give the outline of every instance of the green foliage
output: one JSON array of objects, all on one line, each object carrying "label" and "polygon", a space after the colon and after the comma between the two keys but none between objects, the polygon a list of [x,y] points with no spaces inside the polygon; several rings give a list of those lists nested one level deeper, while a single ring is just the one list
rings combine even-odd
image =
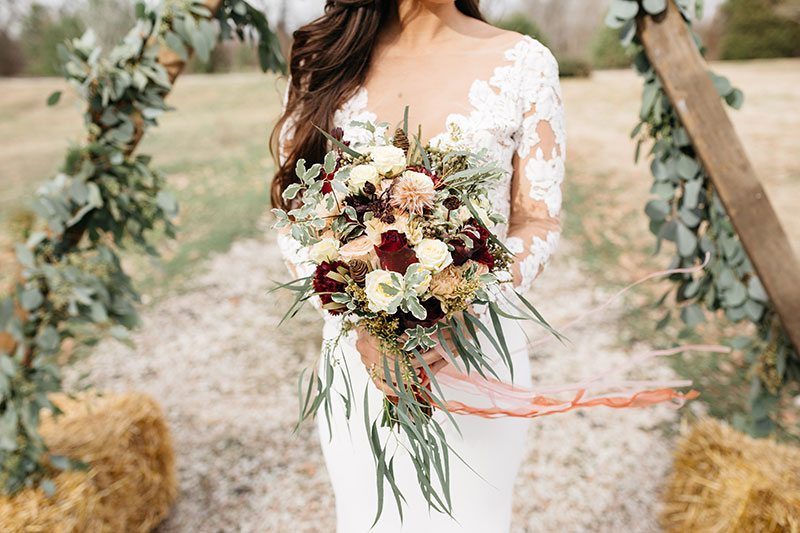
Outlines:
[{"label": "green foliage", "polygon": [[[187,58],[189,48],[206,60],[218,39],[220,28],[209,19],[212,15],[200,0],[166,1],[153,6],[137,3],[137,26],[104,58],[91,31],[57,48],[64,76],[86,102],[87,142],[69,149],[60,172],[40,188],[32,207],[37,219],[25,227],[26,242],[16,245],[17,258],[22,271],[12,295],[0,301],[0,330],[15,340],[14,353],[0,352],[0,490],[10,493],[39,482],[46,483],[46,449],[38,433],[39,412],[43,409],[54,410],[46,395],[61,388],[57,356],[63,340],[71,337],[90,343],[106,333],[128,343],[128,330],[139,324],[135,306],[139,298],[120,262],[118,250],[130,247],[156,255],[152,240],[155,229],[173,235],[172,219],[178,210],[174,195],[165,189],[163,177],[152,168],[149,156],[131,154],[141,135],[157,123],[159,116],[169,109],[164,100],[172,86],[166,69],[157,62],[159,50],[166,45]],[[264,31],[267,20],[249,12],[253,9],[240,0],[229,0],[223,9],[237,12],[232,30],[243,35],[245,30],[237,25],[251,19]],[[268,48],[261,54],[265,68],[283,68],[283,61]],[[54,106],[59,100],[54,94],[47,102]],[[271,42],[266,34],[260,41]]]},{"label": "green foliage", "polygon": [[725,20],[721,44],[721,55],[723,59],[742,59],[796,57],[800,55],[800,21],[784,18],[775,11],[782,2],[774,0],[728,0],[723,9]]},{"label": "green foliage", "polygon": [[565,78],[573,77],[582,78],[586,78],[590,76],[592,71],[591,65],[585,60],[578,58],[563,57],[558,59],[560,77]]},{"label": "green foliage", "polygon": [[60,74],[60,62],[56,50],[58,45],[67,39],[80,34],[85,30],[85,25],[78,15],[64,10],[53,10],[35,2],[22,22],[22,29],[20,37],[20,44],[26,60],[25,74],[35,76],[51,76]]},{"label": "green foliage", "polygon": [[[653,141],[651,169],[654,180],[651,190],[653,196],[644,209],[650,221],[650,229],[657,239],[656,251],[665,241],[673,243],[676,253],[669,268],[691,268],[708,261],[707,267],[700,272],[672,275],[673,287],[661,298],[661,304],[672,294],[680,310],[680,317],[687,328],[693,328],[705,321],[708,313],[723,314],[731,322],[751,322],[758,332],[754,337],[730,341],[733,347],[744,350],[750,366],[748,376],[751,381],[750,412],[748,417],[735,417],[734,422],[757,437],[775,433],[777,400],[782,390],[788,390],[800,380],[800,360],[782,328],[778,316],[756,274],[708,174],[703,167],[692,143],[636,35],[634,18],[641,12],[652,15],[662,12],[667,4],[661,0],[645,1],[640,5],[634,0],[613,0],[606,22],[611,28],[620,29],[623,43],[633,52],[635,69],[645,81],[639,122],[631,136],[638,139],[636,158],[644,142]],[[740,108],[745,96],[725,78],[709,73],[719,94],[731,107]],[[677,2],[686,20],[690,21],[691,1]],[[659,326],[666,326],[671,316],[669,312]]]},{"label": "green foliage", "polygon": [[631,63],[631,58],[626,52],[620,41],[619,31],[608,27],[601,27],[597,32],[593,40],[591,52],[592,56],[592,66],[597,69],[612,69],[629,68]]},{"label": "green foliage", "polygon": [[500,28],[530,36],[547,46],[547,39],[536,23],[529,18],[524,14],[518,12],[494,23],[494,25]]}]

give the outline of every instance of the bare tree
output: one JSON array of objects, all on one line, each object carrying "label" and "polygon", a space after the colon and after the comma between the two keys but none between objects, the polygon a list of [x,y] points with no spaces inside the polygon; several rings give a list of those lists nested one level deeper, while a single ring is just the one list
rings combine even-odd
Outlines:
[{"label": "bare tree", "polygon": [[589,55],[591,43],[596,33],[603,23],[603,18],[609,4],[610,0],[523,0],[522,12],[534,21],[544,32],[553,51],[561,56],[578,57],[585,58]]},{"label": "bare tree", "polygon": [[86,0],[79,13],[86,26],[94,31],[101,46],[105,51],[113,47],[133,27],[135,20],[132,2],[128,0]]}]

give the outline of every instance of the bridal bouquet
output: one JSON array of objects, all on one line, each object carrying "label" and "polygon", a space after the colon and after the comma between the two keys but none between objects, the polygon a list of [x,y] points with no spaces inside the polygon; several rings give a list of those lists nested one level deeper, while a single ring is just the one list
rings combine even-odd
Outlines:
[{"label": "bridal bouquet", "polygon": [[[317,297],[326,311],[343,319],[339,336],[326,342],[319,367],[301,387],[301,421],[322,411],[329,420],[336,397],[342,399],[348,417],[355,397],[346,358],[336,354],[340,341],[356,327],[363,328],[380,342],[382,358],[370,371],[373,380],[384,383],[392,393],[384,397],[382,416],[371,418],[365,390],[364,404],[366,428],[376,465],[378,504],[376,522],[382,511],[384,487],[389,485],[401,515],[403,496],[395,480],[391,447],[399,442],[414,465],[422,494],[433,509],[450,514],[450,446],[434,409],[457,427],[453,413],[490,417],[507,416],[533,418],[594,406],[618,408],[641,407],[666,402],[681,404],[698,393],[678,393],[673,388],[691,385],[689,381],[629,381],[612,378],[612,372],[576,383],[545,387],[529,392],[500,381],[485,351],[490,346],[513,374],[512,357],[503,334],[501,318],[536,321],[556,337],[560,337],[525,298],[511,287],[513,256],[490,229],[506,220],[492,208],[488,193],[503,177],[503,170],[487,158],[486,153],[423,146],[417,134],[409,139],[407,123],[387,138],[384,125],[359,124],[372,133],[372,142],[354,147],[343,141],[341,130],[324,134],[334,147],[321,164],[296,163],[297,183],[288,186],[282,195],[293,207],[288,210],[274,209],[278,228],[289,228],[291,238],[308,251],[313,273],[280,286],[295,291],[296,299],[284,318],[294,316],[304,302]],[[482,407],[445,399],[440,385],[466,392],[490,403]],[[646,354],[644,359],[691,349],[715,350],[720,347],[683,347]],[[432,350],[452,365],[431,368],[426,357]],[[382,441],[378,425],[392,427],[395,442]],[[662,276],[684,271],[673,269],[647,277]],[[345,385],[333,387],[337,374]]]},{"label": "bridal bouquet", "polygon": [[[417,135],[410,139],[406,128],[398,128],[389,139],[377,133],[385,125],[360,124],[373,133],[373,143],[355,149],[341,140],[341,129],[325,135],[335,148],[325,158],[324,163],[308,167],[302,159],[296,165],[297,182],[286,189],[282,196],[295,207],[289,211],[274,209],[278,228],[290,227],[291,237],[309,249],[309,259],[315,264],[314,274],[282,286],[296,291],[296,301],[286,316],[295,314],[301,303],[316,295],[328,313],[343,317],[342,336],[357,324],[379,340],[383,356],[382,363],[371,369],[372,377],[383,379],[394,394],[386,397],[380,423],[394,427],[407,441],[423,494],[433,508],[449,513],[449,449],[440,425],[431,415],[434,407],[448,413],[436,379],[422,354],[434,349],[455,363],[457,357],[467,372],[497,375],[488,363],[481,342],[491,344],[511,370],[511,358],[500,324],[500,316],[536,320],[546,325],[532,305],[519,294],[514,317],[499,307],[491,293],[499,294],[501,284],[510,285],[513,255],[488,228],[506,220],[493,209],[487,193],[503,176],[503,170],[488,160],[484,152],[449,151],[421,144]],[[348,411],[353,394],[347,366],[334,355],[341,335],[326,348],[321,372],[310,379],[302,399],[302,419],[313,415],[321,408],[330,414],[334,371],[340,371],[346,382],[345,404]],[[393,489],[399,507],[402,496],[394,483],[391,458],[377,436],[376,421],[367,422],[377,466],[380,503],[385,479]],[[472,310],[482,308],[490,320],[480,320]]]}]

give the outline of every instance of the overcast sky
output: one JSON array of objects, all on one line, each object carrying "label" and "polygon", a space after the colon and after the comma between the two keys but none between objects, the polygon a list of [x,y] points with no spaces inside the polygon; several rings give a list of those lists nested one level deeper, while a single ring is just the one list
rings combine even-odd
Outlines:
[{"label": "overcast sky", "polygon": [[[262,7],[273,20],[278,16],[282,5],[287,4],[287,28],[292,30],[321,14],[325,1],[321,0],[250,0],[253,5]],[[520,0],[482,0],[482,8],[489,18],[494,18],[509,14],[519,9],[522,4]],[[15,0],[16,4],[23,8],[34,2],[54,7],[81,4],[81,0]],[[716,9],[725,0],[705,0],[706,6],[706,17],[710,17]],[[9,5],[7,0],[0,0],[0,21],[5,21],[9,15]],[[599,0],[585,0],[592,2]],[[548,0],[557,2],[559,0]]]}]

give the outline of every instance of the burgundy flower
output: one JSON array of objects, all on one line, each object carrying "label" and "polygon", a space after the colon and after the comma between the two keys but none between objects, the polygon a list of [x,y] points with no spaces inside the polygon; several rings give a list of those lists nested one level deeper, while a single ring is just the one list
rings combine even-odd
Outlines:
[{"label": "burgundy flower", "polygon": [[470,218],[465,224],[463,230],[468,236],[482,245],[486,245],[490,236],[490,232],[479,222],[475,218]]},{"label": "burgundy flower", "polygon": [[409,246],[405,235],[395,230],[389,230],[382,234],[380,245],[375,246],[376,253],[383,269],[405,274],[408,266],[419,261],[415,253]]},{"label": "burgundy flower", "polygon": [[427,313],[426,318],[421,321],[409,313],[401,313],[401,324],[403,329],[414,328],[418,325],[425,327],[431,327],[444,317],[445,314],[438,299],[433,297],[421,302],[421,305],[426,309]]},{"label": "burgundy flower", "polygon": [[488,241],[490,233],[484,226],[474,219],[469,219],[461,231],[472,240],[471,246],[467,246],[466,242],[461,238],[452,239],[448,242],[453,248],[452,254],[454,265],[461,266],[470,259],[474,260],[487,266],[491,269],[495,267],[495,259],[488,249]]},{"label": "burgundy flower", "polygon": [[[332,303],[332,293],[341,292],[345,291],[345,284],[329,277],[328,274],[337,270],[341,267],[348,268],[344,262],[338,261],[332,262],[323,262],[318,265],[313,277],[312,284],[315,291],[324,305]],[[331,314],[341,314],[344,310],[328,309]]]},{"label": "burgundy flower", "polygon": [[453,247],[451,254],[453,258],[453,264],[456,266],[460,266],[470,259],[473,250],[467,248],[463,240],[459,238],[460,239],[454,239],[449,241],[448,244]]},{"label": "burgundy flower", "polygon": [[377,249],[378,251],[390,253],[392,252],[396,252],[408,246],[406,235],[395,230],[388,230],[381,235],[381,242]]},{"label": "burgundy flower", "polygon": [[488,247],[484,246],[474,252],[472,258],[473,260],[486,266],[491,270],[495,267],[495,258],[489,251]]}]

